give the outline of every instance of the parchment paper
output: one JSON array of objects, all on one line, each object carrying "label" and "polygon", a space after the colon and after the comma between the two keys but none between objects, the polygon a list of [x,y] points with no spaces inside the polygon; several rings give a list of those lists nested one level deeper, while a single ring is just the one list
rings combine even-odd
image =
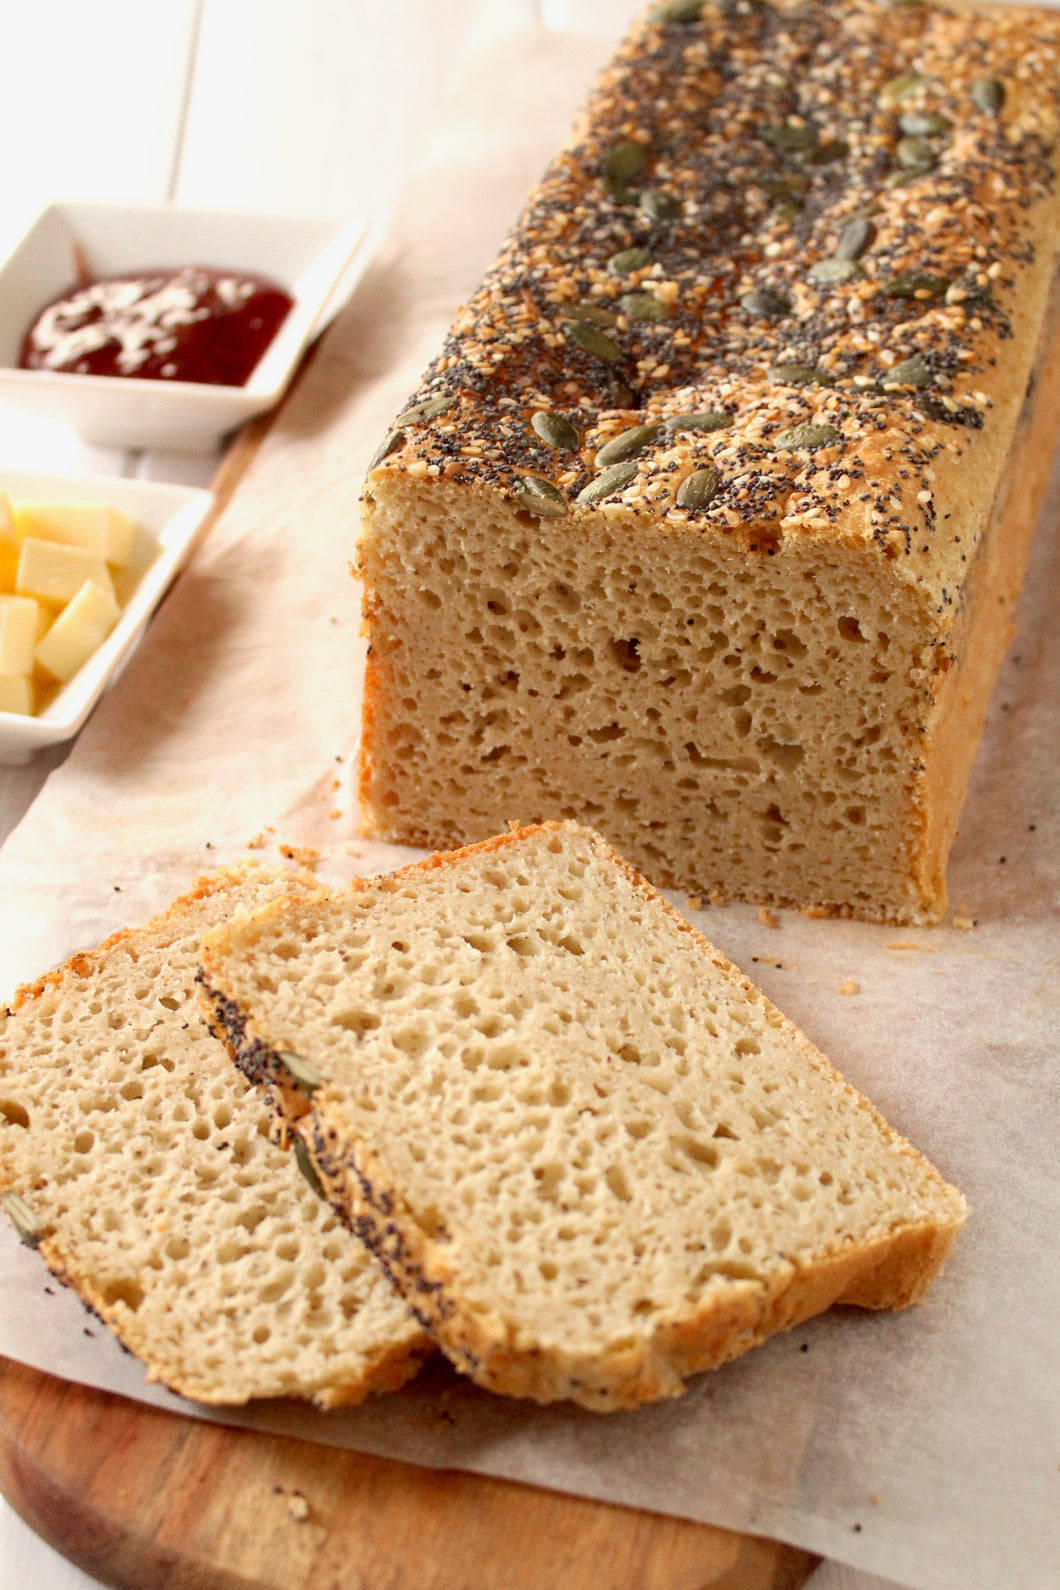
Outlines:
[{"label": "parchment paper", "polygon": [[[1019,636],[998,688],[950,873],[954,912],[978,925],[908,931],[782,916],[775,929],[741,906],[702,912],[699,923],[968,1196],[973,1216],[927,1306],[895,1317],[837,1310],[694,1382],[682,1400],[604,1418],[567,1406],[538,1409],[483,1395],[435,1365],[402,1394],[326,1417],[281,1404],[219,1417],[422,1462],[473,1469],[770,1535],[925,1590],[1043,1590],[1060,1585],[1060,1301],[1057,1083],[1060,675],[1060,498],[1055,493],[1038,540]],[[319,845],[329,872],[381,870],[414,854],[357,840],[349,772],[359,710],[358,594],[347,573],[364,464],[560,138],[605,44],[525,33],[494,49],[462,83],[402,210],[391,248],[323,345],[228,511],[168,600],[132,663],[0,856],[0,995],[123,923],[139,921],[260,833],[270,861],[280,840]],[[144,1382],[140,1370],[4,1227],[0,1228],[0,1352],[47,1371],[211,1418]]]}]

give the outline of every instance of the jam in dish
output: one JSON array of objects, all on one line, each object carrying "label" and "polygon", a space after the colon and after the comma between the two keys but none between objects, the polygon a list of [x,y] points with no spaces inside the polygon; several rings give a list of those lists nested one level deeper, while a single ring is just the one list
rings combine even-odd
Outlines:
[{"label": "jam in dish", "polygon": [[19,361],[21,368],[237,386],[243,386],[292,307],[292,298],[272,281],[245,273],[194,266],[177,269],[156,268],[91,282],[70,289],[42,309],[25,336]]}]

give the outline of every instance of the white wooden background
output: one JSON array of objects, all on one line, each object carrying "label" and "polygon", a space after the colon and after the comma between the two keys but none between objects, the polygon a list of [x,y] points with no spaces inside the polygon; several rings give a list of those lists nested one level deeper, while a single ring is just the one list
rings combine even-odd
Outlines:
[{"label": "white wooden background", "polygon": [[[357,0],[25,0],[3,6],[4,83],[0,96],[0,258],[5,258],[43,206],[56,199],[163,202],[270,213],[385,219],[427,129],[457,50],[470,50],[494,27],[521,17],[528,23],[619,37],[637,0]],[[0,464],[75,473],[109,473],[206,483],[219,462],[215,456],[141,455],[84,446],[66,429],[0,407]],[[91,1590],[96,1583],[40,1542],[0,1498],[0,1590]],[[17,822],[65,750],[60,747],[25,769],[0,769],[0,842]],[[826,1563],[812,1579],[813,1590],[886,1590],[885,1582]]]}]

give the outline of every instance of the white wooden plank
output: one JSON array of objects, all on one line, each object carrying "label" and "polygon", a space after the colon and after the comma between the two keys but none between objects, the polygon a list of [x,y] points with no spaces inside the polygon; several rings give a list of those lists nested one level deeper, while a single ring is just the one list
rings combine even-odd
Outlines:
[{"label": "white wooden plank", "polygon": [[39,211],[55,198],[155,202],[167,198],[179,137],[198,0],[92,0],[33,0],[32,4],[8,5],[4,10],[4,83],[0,101],[0,146],[5,152],[0,237],[0,257],[6,256]]},{"label": "white wooden plank", "polygon": [[381,216],[388,213],[409,160],[434,109],[473,8],[472,0],[408,0],[398,9],[363,0],[204,0],[198,52],[176,195],[181,203],[297,214]]}]

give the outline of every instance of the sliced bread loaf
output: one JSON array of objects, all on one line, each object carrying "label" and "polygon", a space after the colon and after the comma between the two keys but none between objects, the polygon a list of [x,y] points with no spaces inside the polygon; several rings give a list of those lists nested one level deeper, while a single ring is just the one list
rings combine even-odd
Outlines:
[{"label": "sliced bread loaf", "polygon": [[23,990],[0,1017],[0,1185],[6,1210],[59,1278],[71,1285],[146,1365],[151,1378],[204,1403],[241,1403],[258,1396],[301,1396],[326,1407],[359,1401],[372,1390],[396,1388],[414,1373],[429,1344],[366,1249],[312,1190],[293,1158],[270,1141],[270,1116],[201,1022],[194,984],[199,937],[234,911],[258,908],[288,893],[317,892],[311,878],[249,866],[219,872],[138,931],[121,932]]},{"label": "sliced bread loaf", "polygon": [[205,936],[200,977],[216,1029],[303,1137],[332,1202],[342,1207],[456,1366],[493,1391],[610,1410],[681,1392],[685,1376],[733,1357],[769,1335],[839,1302],[898,1308],[919,1300],[940,1268],[964,1219],[964,1201],[776,1009],[597,834],[570,824],[548,824],[508,834],[330,895],[292,898]]}]

